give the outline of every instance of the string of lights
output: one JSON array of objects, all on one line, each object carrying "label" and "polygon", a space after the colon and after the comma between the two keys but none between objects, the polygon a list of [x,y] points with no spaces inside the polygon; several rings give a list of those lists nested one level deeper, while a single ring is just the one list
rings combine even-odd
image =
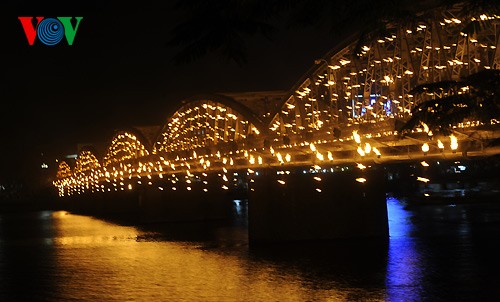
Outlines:
[{"label": "string of lights", "polygon": [[[394,127],[395,119],[405,120],[410,117],[413,108],[423,101],[437,97],[436,93],[412,95],[410,90],[419,84],[445,80],[455,80],[483,69],[500,68],[500,25],[500,16],[484,14],[468,19],[462,17],[459,9],[443,11],[438,19],[434,17],[411,28],[396,28],[386,36],[377,38],[356,52],[356,43],[352,43],[328,58],[320,60],[317,68],[285,97],[283,105],[272,117],[268,129],[260,129],[232,107],[208,99],[189,102],[169,117],[162,132],[150,151],[134,134],[124,131],[117,134],[110,143],[106,154],[101,162],[88,149],[79,153],[73,170],[65,161],[60,163],[55,184],[61,196],[93,192],[104,192],[130,190],[137,186],[158,186],[159,190],[184,188],[190,192],[196,183],[205,192],[209,191],[207,172],[217,172],[222,190],[229,190],[235,172],[245,170],[251,184],[260,167],[279,166],[279,175],[290,174],[289,167],[309,164],[311,175],[318,184],[316,192],[321,193],[321,176],[316,174],[340,162],[342,151],[352,151],[353,155],[342,161],[353,163],[360,171],[369,168],[362,160],[383,158],[383,150],[389,147],[396,148],[398,143],[388,144],[396,140],[398,134]],[[438,149],[441,153],[445,149],[455,152],[459,146],[457,135],[435,137],[434,143],[423,142],[421,150],[425,154]],[[482,30],[471,35],[462,32],[463,22],[482,21]],[[457,125],[458,130],[481,126],[480,122],[469,120]],[[414,133],[429,137],[434,135],[423,123]],[[286,180],[280,178],[277,184],[285,186]],[[361,183],[367,182],[365,177],[355,179]],[[458,93],[469,93],[466,89]],[[440,98],[448,92],[442,91]],[[449,148],[443,144],[449,141]],[[495,119],[491,124],[499,124]]]}]

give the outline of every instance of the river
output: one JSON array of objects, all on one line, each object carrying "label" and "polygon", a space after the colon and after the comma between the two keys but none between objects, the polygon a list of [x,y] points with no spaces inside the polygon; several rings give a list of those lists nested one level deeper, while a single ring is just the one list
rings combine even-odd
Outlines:
[{"label": "river", "polygon": [[61,211],[43,211],[0,213],[0,301],[500,301],[500,205],[496,203],[468,205],[436,205],[409,207],[397,200],[388,198],[388,207],[390,234],[388,241],[342,240],[326,243],[299,243],[268,247],[253,247],[248,245],[243,205],[236,220],[230,224],[220,222],[200,223],[176,223],[134,226]]}]

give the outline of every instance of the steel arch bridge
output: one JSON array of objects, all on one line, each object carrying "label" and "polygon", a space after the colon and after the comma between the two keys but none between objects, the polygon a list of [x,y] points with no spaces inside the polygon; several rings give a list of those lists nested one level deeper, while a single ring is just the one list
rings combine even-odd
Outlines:
[{"label": "steel arch bridge", "polygon": [[[489,139],[498,138],[498,121],[492,121],[492,130],[484,132],[476,131],[477,121],[467,121],[459,126],[451,137],[436,137],[430,140],[423,129],[417,129],[414,138],[400,139],[394,125],[411,117],[411,110],[422,101],[446,94],[411,95],[410,91],[419,84],[458,79],[484,69],[500,69],[500,16],[486,13],[468,17],[457,7],[445,10],[435,10],[421,16],[423,21],[408,28],[394,26],[387,35],[376,37],[360,47],[359,40],[354,37],[319,60],[304,77],[275,103],[275,111],[264,110],[258,102],[248,106],[234,98],[222,95],[204,95],[185,100],[170,116],[152,144],[139,133],[123,131],[117,133],[110,144],[103,159],[99,160],[87,149],[80,153],[72,170],[66,162],[61,162],[55,183],[61,196],[90,192],[126,190],[139,185],[153,184],[155,179],[167,178],[170,182],[169,187],[175,190],[178,181],[202,180],[206,173],[215,172],[227,181],[228,170],[247,170],[250,174],[262,166],[276,166],[286,170],[286,166],[309,166],[313,169],[349,162],[364,168],[363,161],[398,160],[416,150],[413,156],[424,154],[455,154],[458,148],[457,139],[473,147],[475,138],[469,138],[472,130]],[[472,35],[463,32],[464,24],[480,24]],[[186,177],[178,178],[179,172]]]}]

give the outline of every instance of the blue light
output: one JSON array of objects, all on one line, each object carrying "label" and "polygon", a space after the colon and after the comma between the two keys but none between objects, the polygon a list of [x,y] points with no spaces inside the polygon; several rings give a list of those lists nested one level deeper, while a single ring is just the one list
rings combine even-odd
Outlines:
[{"label": "blue light", "polygon": [[[386,275],[386,284],[387,292],[390,301],[422,301],[421,292],[422,294],[421,284],[424,277],[424,265],[421,260],[422,256],[419,253],[415,239],[411,235],[413,228],[411,222],[411,213],[404,209],[404,205],[398,200],[394,198],[387,198],[387,207],[390,239],[389,243],[388,260]],[[407,290],[409,288],[413,289],[411,291]]]},{"label": "blue light", "polygon": [[392,100],[391,102],[390,98],[384,105],[384,110],[386,111],[386,115],[390,115],[391,113]]},{"label": "blue light", "polygon": [[411,227],[410,214],[404,209],[404,205],[398,200],[394,198],[387,198],[387,208],[389,228],[389,233],[390,237],[401,237],[410,235]]}]

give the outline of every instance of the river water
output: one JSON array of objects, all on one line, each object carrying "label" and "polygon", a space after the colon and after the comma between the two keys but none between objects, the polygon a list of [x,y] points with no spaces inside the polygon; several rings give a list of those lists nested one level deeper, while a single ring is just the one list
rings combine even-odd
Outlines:
[{"label": "river water", "polygon": [[359,240],[324,243],[293,244],[270,247],[249,248],[243,214],[232,223],[178,223],[138,226],[126,225],[61,211],[49,211],[0,214],[0,301],[500,301],[500,205],[495,203],[471,205],[442,205],[407,207],[396,199],[388,199],[390,237],[387,243]]}]

